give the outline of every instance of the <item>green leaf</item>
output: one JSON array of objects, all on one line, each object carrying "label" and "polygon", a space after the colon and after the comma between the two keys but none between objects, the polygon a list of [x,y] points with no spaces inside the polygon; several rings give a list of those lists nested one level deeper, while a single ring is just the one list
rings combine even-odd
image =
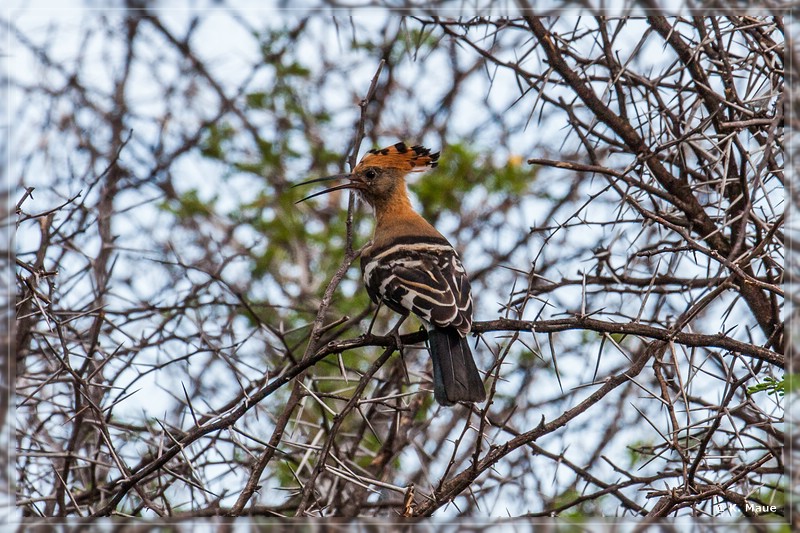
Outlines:
[{"label": "green leaf", "polygon": [[[765,392],[769,395],[774,394],[778,396],[783,397],[785,394],[787,386],[787,377],[786,375],[779,380],[769,376],[764,378],[763,382],[747,388],[747,393],[751,395],[761,392]],[[788,376],[790,383],[792,380],[792,376],[790,373]],[[789,390],[793,390],[791,386]],[[797,380],[795,377],[795,383]]]}]

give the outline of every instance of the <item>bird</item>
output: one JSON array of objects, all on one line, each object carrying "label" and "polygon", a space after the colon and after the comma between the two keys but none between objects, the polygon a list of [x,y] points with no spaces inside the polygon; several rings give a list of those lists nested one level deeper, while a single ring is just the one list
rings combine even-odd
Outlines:
[{"label": "bird", "polygon": [[405,179],[410,172],[421,172],[437,166],[440,152],[433,153],[421,145],[408,146],[402,141],[386,148],[369,150],[351,172],[309,180],[293,185],[298,186],[333,180],[348,180],[344,183],[304,197],[298,203],[320,195],[343,189],[355,190],[373,210],[375,221],[373,238],[363,249],[361,255],[361,273],[368,295],[377,306],[384,305],[403,316],[393,330],[393,334],[411,313],[420,318],[427,332],[427,344],[432,359],[435,400],[441,405],[450,406],[460,402],[479,403],[485,401],[486,396],[482,378],[473,358],[467,338],[472,326],[473,300],[468,275],[456,251],[446,238],[412,208]]}]

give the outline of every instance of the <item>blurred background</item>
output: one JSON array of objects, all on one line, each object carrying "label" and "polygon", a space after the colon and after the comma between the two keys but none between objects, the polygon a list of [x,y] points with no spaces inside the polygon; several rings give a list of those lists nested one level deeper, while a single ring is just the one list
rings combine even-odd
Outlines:
[{"label": "blurred background", "polygon": [[[104,9],[87,2],[67,6],[19,2],[5,12],[9,129],[4,144],[10,189],[6,227],[14,235],[16,324],[9,338],[12,382],[12,516],[23,517],[377,516],[634,518],[672,516],[778,519],[785,513],[783,398],[792,383],[784,362],[784,241],[793,242],[785,227],[784,120],[784,24],[781,16],[648,16],[629,10],[534,15],[522,5],[496,4],[477,15],[450,1],[405,9],[355,9],[330,2],[313,9],[243,8],[228,3],[139,4]],[[443,408],[433,402],[430,360],[415,318],[403,325],[410,342],[401,358],[383,336],[398,318],[385,308],[375,317],[374,338],[362,338],[374,316],[354,255],[371,238],[372,214],[345,191],[294,204],[314,188],[290,189],[299,181],[349,170],[367,150],[402,141],[441,151],[439,168],[409,179],[414,205],[457,249],[470,276],[476,306],[472,345],[490,397],[486,404]]]}]

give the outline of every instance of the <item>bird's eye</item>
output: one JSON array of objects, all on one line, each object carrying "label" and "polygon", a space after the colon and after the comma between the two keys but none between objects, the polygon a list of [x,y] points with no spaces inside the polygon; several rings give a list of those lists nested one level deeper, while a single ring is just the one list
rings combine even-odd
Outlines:
[{"label": "bird's eye", "polygon": [[375,170],[373,169],[368,169],[365,173],[365,177],[369,180],[371,180],[375,178],[377,174]]}]

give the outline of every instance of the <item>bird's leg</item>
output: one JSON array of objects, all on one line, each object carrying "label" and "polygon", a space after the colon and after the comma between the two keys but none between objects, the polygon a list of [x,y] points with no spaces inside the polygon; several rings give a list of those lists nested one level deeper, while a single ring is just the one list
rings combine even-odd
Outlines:
[{"label": "bird's leg", "polygon": [[382,301],[378,301],[377,308],[373,316],[365,336],[367,336],[371,335],[371,332],[377,318],[379,312],[382,306]]},{"label": "bird's leg", "polygon": [[393,337],[394,337],[397,349],[400,355],[403,366],[403,370],[405,377],[406,383],[410,383],[410,378],[405,360],[404,353],[404,346],[401,339],[399,332],[400,327],[408,317],[410,315],[403,315],[388,334]]},{"label": "bird's leg", "polygon": [[393,337],[395,341],[397,350],[403,358],[404,356],[404,348],[399,332],[401,326],[408,317],[408,315],[403,315],[393,328],[389,331],[387,335]]}]

